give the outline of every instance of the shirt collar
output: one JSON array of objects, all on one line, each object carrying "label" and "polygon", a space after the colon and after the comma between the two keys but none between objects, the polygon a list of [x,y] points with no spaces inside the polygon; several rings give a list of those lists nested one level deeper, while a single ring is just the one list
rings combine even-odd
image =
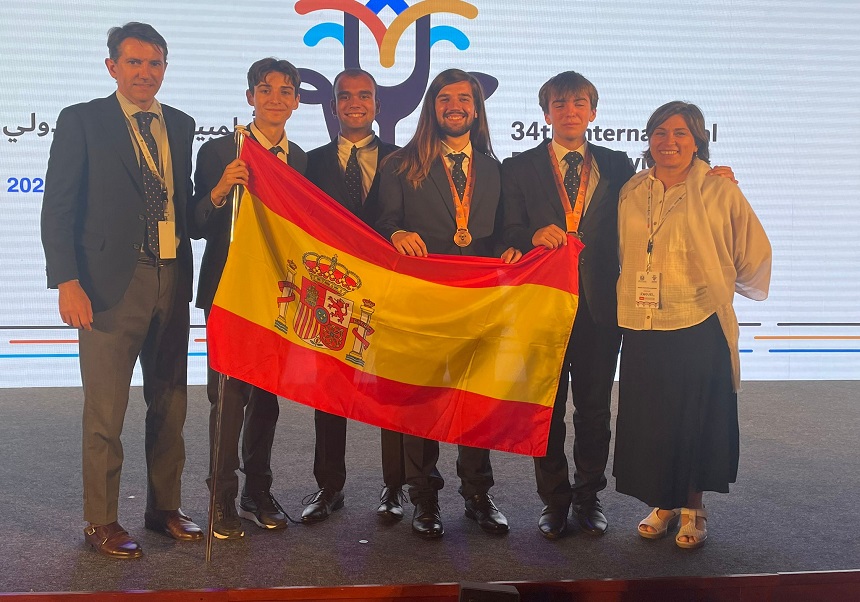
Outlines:
[{"label": "shirt collar", "polygon": [[[132,118],[137,112],[144,112],[141,108],[118,91],[116,93],[117,99],[124,113],[128,118]],[[154,113],[163,124],[163,114],[161,106],[157,99],[153,99],[153,101],[147,112]]]},{"label": "shirt collar", "polygon": [[249,127],[250,130],[255,140],[268,150],[276,145],[281,147],[285,155],[289,155],[289,146],[286,131],[284,131],[280,140],[281,141],[273,142],[269,141],[262,132],[258,129],[256,125],[252,122]]},{"label": "shirt collar", "polygon": [[442,151],[445,156],[451,153],[464,153],[471,160],[472,149],[471,140],[464,148],[459,151],[454,150],[444,142],[442,142]]},{"label": "shirt collar", "polygon": [[[555,155],[558,162],[561,163],[567,153],[572,151],[567,148],[559,144],[554,140],[552,140],[551,143]],[[587,141],[573,151],[579,152],[584,158],[588,143]]]},{"label": "shirt collar", "polygon": [[374,144],[376,140],[376,134],[372,131],[371,134],[358,142],[353,142],[344,138],[344,137],[339,134],[337,140],[338,147],[346,147],[351,150],[352,146],[357,146],[359,151]]}]

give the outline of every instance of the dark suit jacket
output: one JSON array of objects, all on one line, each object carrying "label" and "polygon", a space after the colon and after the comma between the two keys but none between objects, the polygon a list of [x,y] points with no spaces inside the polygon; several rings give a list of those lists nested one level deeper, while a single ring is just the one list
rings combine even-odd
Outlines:
[{"label": "dark suit jacket", "polygon": [[433,162],[428,176],[416,190],[403,174],[396,174],[395,170],[400,161],[396,154],[382,166],[380,180],[379,203],[379,215],[373,227],[390,242],[392,234],[398,230],[417,232],[426,244],[429,253],[438,254],[495,257],[501,255],[502,251],[496,232],[500,193],[500,166],[497,161],[473,149],[472,158],[475,163],[475,181],[468,225],[473,240],[469,246],[464,248],[458,247],[453,240],[456,230],[455,207],[448,178],[441,157]]},{"label": "dark suit jacket", "polygon": [[[580,256],[580,293],[585,295],[591,313],[598,324],[617,325],[615,285],[619,274],[617,219],[620,187],[635,173],[630,160],[625,153],[589,144],[589,148],[599,169],[600,179],[580,224],[580,231],[585,247]],[[565,230],[564,208],[558,194],[547,148],[549,140],[536,147],[504,161],[502,168],[503,236],[506,244],[517,248],[525,253],[533,248],[531,238],[537,230],[553,223]]]},{"label": "dark suit jacket", "polygon": [[[145,212],[142,173],[119,101],[115,95],[64,108],[58,117],[48,164],[42,210],[42,241],[46,257],[48,287],[53,288],[69,280],[78,279],[90,299],[94,311],[106,310],[120,301],[129,285],[145,238]],[[180,264],[179,301],[190,302],[192,285],[192,253],[188,234],[186,210],[191,196],[191,148],[195,127],[194,119],[184,113],[162,104],[172,160],[176,232],[181,242],[176,253]]]},{"label": "dark suit jacket", "polygon": [[379,213],[378,199],[380,175],[379,166],[382,160],[388,155],[399,148],[395,145],[379,141],[376,171],[364,203],[360,206],[353,207],[349,201],[343,171],[340,166],[337,153],[337,140],[307,152],[308,164],[305,177],[324,192],[366,223],[372,227]]},{"label": "dark suit jacket", "polygon": [[[205,238],[207,242],[201,264],[196,301],[195,306],[208,311],[211,307],[228,255],[231,217],[231,206],[230,197],[223,206],[216,208],[211,202],[210,193],[220,179],[226,166],[236,158],[236,149],[234,135],[229,135],[207,141],[199,150],[194,174],[195,192],[190,213],[191,218],[191,237],[195,239]],[[300,173],[304,173],[307,166],[307,155],[298,145],[289,141],[288,164]]]}]

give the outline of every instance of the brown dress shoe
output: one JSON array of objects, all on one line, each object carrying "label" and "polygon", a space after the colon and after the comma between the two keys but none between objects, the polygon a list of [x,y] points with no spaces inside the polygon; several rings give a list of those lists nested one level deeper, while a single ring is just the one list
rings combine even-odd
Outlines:
[{"label": "brown dress shoe", "polygon": [[177,540],[184,541],[195,541],[203,539],[203,533],[200,527],[193,522],[190,517],[184,514],[180,509],[168,511],[159,510],[153,511],[147,511],[144,516],[145,520],[145,527],[151,530],[163,533]]},{"label": "brown dress shoe", "polygon": [[86,541],[98,552],[111,558],[138,558],[142,556],[142,548],[116,521],[105,525],[96,525],[88,524],[84,531]]}]

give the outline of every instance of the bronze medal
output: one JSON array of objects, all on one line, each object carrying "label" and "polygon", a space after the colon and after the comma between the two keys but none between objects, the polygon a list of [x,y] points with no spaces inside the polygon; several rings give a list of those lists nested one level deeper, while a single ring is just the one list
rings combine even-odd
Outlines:
[{"label": "bronze medal", "polygon": [[472,237],[468,229],[460,228],[456,232],[454,236],[454,240],[455,244],[459,247],[466,247],[472,242]]}]

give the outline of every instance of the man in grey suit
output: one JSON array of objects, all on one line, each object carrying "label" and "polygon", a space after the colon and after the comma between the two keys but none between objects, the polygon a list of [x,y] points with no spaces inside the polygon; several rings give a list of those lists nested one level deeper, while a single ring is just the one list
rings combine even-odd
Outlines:
[{"label": "man in grey suit", "polygon": [[[213,533],[218,539],[235,539],[245,535],[239,516],[250,520],[260,528],[274,530],[286,528],[288,517],[271,492],[272,479],[271,458],[279,407],[276,394],[232,378],[224,381],[221,434],[215,490],[215,514]],[[235,136],[229,135],[209,141],[202,146],[198,154],[195,172],[195,194],[192,204],[191,237],[207,239],[201,266],[196,303],[208,316],[226,261],[230,244],[231,206],[229,195],[234,186],[248,184],[249,171],[244,161],[236,158]],[[286,138],[285,124],[299,104],[300,75],[290,62],[270,57],[255,61],[248,70],[246,97],[248,104],[254,108],[254,119],[248,126],[249,135],[298,172],[304,173],[307,163],[306,153],[296,144]],[[218,391],[220,375],[209,367],[207,391],[211,406],[209,426],[210,440],[210,474],[207,482],[211,488],[214,465],[214,440],[216,432]],[[238,492],[239,457],[236,453],[241,432],[242,468],[245,478],[238,515],[235,504]]]},{"label": "man in grey suit", "polygon": [[[340,73],[334,79],[334,97],[331,102],[331,110],[338,120],[341,131],[336,139],[309,152],[306,177],[324,192],[372,227],[378,209],[379,167],[383,159],[399,147],[382,141],[373,132],[373,124],[380,107],[376,97],[377,85],[371,73],[353,67]],[[347,420],[343,417],[317,410],[314,414],[315,436],[314,473],[319,489],[310,499],[302,514],[302,521],[307,524],[327,519],[331,512],[342,507],[344,498],[342,490],[346,480],[346,438]],[[383,483],[377,515],[386,520],[402,520],[402,487],[405,482],[401,434],[387,429],[381,429],[381,448]]]},{"label": "man in grey suit", "polygon": [[116,94],[66,108],[60,113],[49,158],[42,212],[42,240],[46,258],[48,287],[59,289],[59,312],[65,323],[79,330],[80,363],[84,395],[82,457],[85,530],[86,541],[99,552],[113,558],[139,558],[142,548],[118,523],[118,500],[123,451],[120,439],[134,364],[139,357],[143,374],[146,422],[147,497],[144,526],[180,540],[202,540],[202,531],[179,508],[185,454],[182,430],[186,415],[187,350],[192,277],[192,258],[186,223],[186,204],[191,195],[191,149],[195,126],[193,118],[156,100],[166,68],[167,46],[162,36],[150,25],[134,22],[109,30],[107,69],[118,85]]}]

